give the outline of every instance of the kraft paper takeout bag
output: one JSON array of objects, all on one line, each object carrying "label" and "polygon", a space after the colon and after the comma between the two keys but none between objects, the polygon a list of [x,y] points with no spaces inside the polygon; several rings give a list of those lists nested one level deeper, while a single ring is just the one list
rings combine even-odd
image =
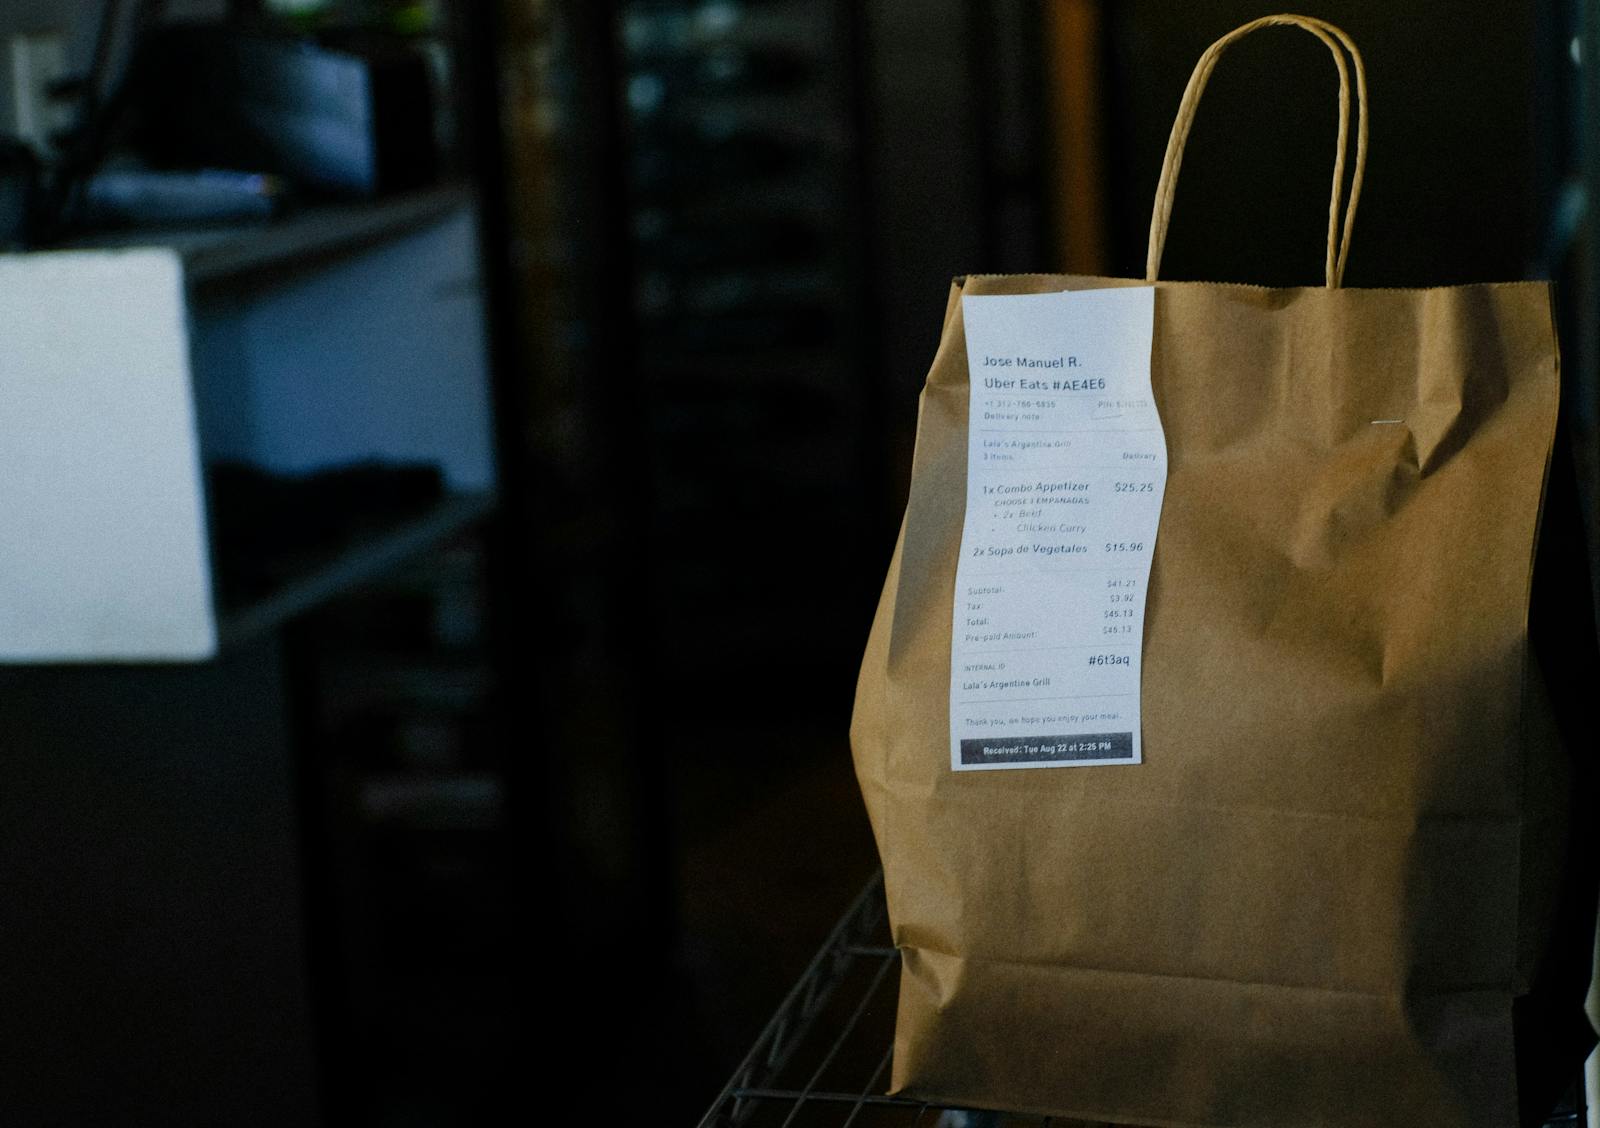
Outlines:
[{"label": "kraft paper takeout bag", "polygon": [[[861,672],[851,736],[857,771],[883,861],[894,939],[904,955],[891,1089],[930,1099],[1133,1124],[1325,1128],[1347,1125],[1507,1126],[1522,1121],[1536,1121],[1574,1075],[1594,1035],[1583,1015],[1595,929],[1594,622],[1570,470],[1559,456],[1540,512],[1557,430],[1558,380],[1551,288],[1539,282],[1384,291],[1340,289],[1365,149],[1365,100],[1343,241],[1335,243],[1340,163],[1323,289],[1154,282],[1183,141],[1210,68],[1230,41],[1268,22],[1297,25],[1330,45],[1347,88],[1343,43],[1365,94],[1359,56],[1342,32],[1317,20],[1278,16],[1239,28],[1203,56],[1178,116],[1157,202],[1147,281],[1055,276],[973,277],[956,282],[922,402],[911,495]],[[1142,765],[953,773],[947,752],[953,590],[965,495],[969,381],[959,295],[1156,285],[1152,377],[1170,457],[1145,619]]]}]

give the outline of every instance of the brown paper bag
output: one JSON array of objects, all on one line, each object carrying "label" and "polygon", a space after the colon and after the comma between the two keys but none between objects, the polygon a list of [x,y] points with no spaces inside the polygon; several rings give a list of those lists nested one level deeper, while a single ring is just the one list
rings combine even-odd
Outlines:
[{"label": "brown paper bag", "polygon": [[[1365,85],[1358,54],[1341,31],[1314,19],[1274,17],[1241,27],[1203,55],[1179,111],[1157,199],[1146,281],[1061,276],[971,277],[956,282],[922,401],[911,495],[861,672],[851,738],[857,771],[884,864],[894,940],[904,954],[891,1089],[946,1102],[1134,1124],[1327,1128],[1343,1125],[1506,1126],[1525,1121],[1547,1111],[1594,1037],[1583,1016],[1595,922],[1594,839],[1568,809],[1593,782],[1594,623],[1569,471],[1557,461],[1541,536],[1541,503],[1558,427],[1557,355],[1549,285],[1528,283],[1382,291],[1340,288],[1366,148]],[[954,578],[965,503],[969,385],[960,295],[1034,293],[1145,284],[1156,286],[1151,376],[1170,458],[1144,618],[1143,763],[1130,766],[958,773],[950,770],[948,707]],[[1329,45],[1349,90],[1340,43],[1350,52],[1360,113],[1350,202],[1336,239],[1349,111],[1343,111],[1323,289],[1155,282],[1183,142],[1209,72],[1230,41],[1270,22],[1305,28]]]}]

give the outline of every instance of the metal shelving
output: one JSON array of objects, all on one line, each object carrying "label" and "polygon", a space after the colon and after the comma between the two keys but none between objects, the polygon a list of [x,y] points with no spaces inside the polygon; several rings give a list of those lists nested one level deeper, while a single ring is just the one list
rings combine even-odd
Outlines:
[{"label": "metal shelving", "polygon": [[[825,1125],[837,1128],[1092,1128],[1067,1118],[939,1106],[918,1100],[883,1095],[889,1076],[899,953],[890,943],[881,874],[877,874],[855,899],[785,999],[700,1124],[700,1128],[820,1128]],[[1569,1128],[1586,1123],[1581,1080],[1545,1128]]]},{"label": "metal shelving", "polygon": [[159,246],[171,248],[184,259],[186,283],[195,290],[242,282],[264,275],[313,266],[342,255],[351,254],[441,221],[471,203],[471,191],[465,184],[446,184],[370,201],[313,205],[270,222],[190,228],[150,229],[95,233],[67,243],[66,249],[115,249]]},{"label": "metal shelving", "polygon": [[356,536],[304,562],[295,576],[268,594],[234,606],[223,603],[218,625],[219,646],[227,647],[279,627],[302,614],[385,575],[486,521],[496,506],[493,493],[485,492],[448,494],[426,510]]}]

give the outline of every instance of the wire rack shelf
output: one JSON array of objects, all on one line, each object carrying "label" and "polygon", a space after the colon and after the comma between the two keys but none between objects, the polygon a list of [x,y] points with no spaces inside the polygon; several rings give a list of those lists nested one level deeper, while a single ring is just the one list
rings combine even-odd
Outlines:
[{"label": "wire rack shelf", "polygon": [[[700,1128],[1068,1128],[1101,1128],[1065,1118],[941,1106],[883,1094],[889,1076],[899,954],[890,942],[881,873],[874,876],[842,916],[806,970],[786,996],[700,1124]],[[1545,1128],[1582,1128],[1587,1123],[1581,1080],[1547,1123]]]}]

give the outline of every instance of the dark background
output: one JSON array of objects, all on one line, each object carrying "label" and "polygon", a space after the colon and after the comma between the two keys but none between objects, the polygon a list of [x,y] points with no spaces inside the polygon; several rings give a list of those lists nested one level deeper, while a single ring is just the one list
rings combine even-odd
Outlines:
[{"label": "dark background", "polygon": [[[847,735],[856,665],[904,502],[919,392],[954,275],[1003,270],[1142,276],[1150,206],[1172,117],[1194,62],[1215,37],[1267,11],[1256,4],[1089,0],[506,0],[440,6],[463,142],[450,175],[470,186],[477,207],[501,480],[498,516],[467,540],[483,627],[474,666],[490,687],[466,712],[503,799],[483,831],[392,835],[383,849],[341,853],[340,791],[365,771],[347,736],[317,728],[333,684],[326,655],[367,640],[397,595],[367,591],[298,622],[264,651],[204,671],[10,670],[0,675],[0,867],[15,928],[0,927],[0,1107],[25,1110],[18,1123],[481,1123],[505,1096],[536,1121],[695,1123],[877,858],[851,773]],[[1580,45],[1595,42],[1577,3],[1328,0],[1311,12],[1347,30],[1367,58],[1373,135],[1346,283],[1397,287],[1554,276],[1561,282],[1569,422],[1587,498],[1594,498],[1595,285],[1584,201],[1596,139]],[[1188,146],[1162,277],[1319,285],[1337,107],[1334,72],[1323,46],[1303,33],[1274,28],[1236,45],[1216,72]],[[141,778],[138,804],[83,800],[109,778],[108,747],[230,747],[244,765],[205,784],[202,809],[239,809],[196,838],[157,799],[195,778],[180,764]],[[251,1029],[249,1082],[225,1063],[196,1069],[195,1050],[219,1034],[145,989],[148,962],[221,982],[281,983],[282,1007],[224,996],[206,1022]],[[245,832],[256,857],[292,853],[297,881],[229,892],[251,908],[196,928],[182,859]],[[433,929],[401,975],[347,940],[352,899],[369,931]],[[85,55],[97,12],[0,0],[0,34],[63,21]],[[150,709],[100,727],[83,704],[124,696]],[[102,937],[131,947],[90,974],[76,964]],[[203,703],[238,683],[260,690],[225,718]],[[304,916],[261,921],[257,896]],[[262,748],[225,735],[244,713]],[[438,599],[426,577],[405,598]]]}]

